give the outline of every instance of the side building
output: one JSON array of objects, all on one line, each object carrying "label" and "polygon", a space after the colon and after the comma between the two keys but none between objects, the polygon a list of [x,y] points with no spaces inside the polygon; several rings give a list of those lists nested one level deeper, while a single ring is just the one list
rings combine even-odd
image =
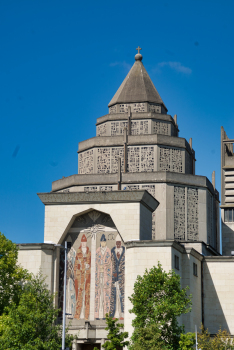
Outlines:
[{"label": "side building", "polygon": [[95,346],[100,347],[106,338],[105,323],[105,314],[109,313],[123,322],[125,330],[131,334],[132,330],[131,324],[133,315],[129,313],[131,306],[129,299],[137,276],[160,262],[166,271],[173,269],[181,276],[181,283],[183,287],[188,285],[193,296],[193,307],[191,313],[181,316],[180,322],[184,324],[186,331],[191,331],[202,323],[213,333],[217,332],[220,326],[234,334],[233,314],[234,310],[234,303],[231,299],[231,289],[233,262],[233,256],[221,257],[220,252],[219,207],[219,194],[215,187],[215,180],[213,175],[212,183],[204,176],[195,175],[195,152],[192,146],[192,141],[179,137],[179,129],[176,115],[171,116],[142,63],[142,55],[138,52],[133,66],[109,104],[109,113],[97,119],[96,136],[79,143],[78,154],[78,174],[63,178],[52,183],[52,192],[38,194],[45,207],[45,220],[44,243],[19,245],[19,262],[31,271],[36,272],[41,267],[47,278],[48,286],[52,292],[59,292],[55,303],[62,308],[63,291],[64,255],[55,244],[63,244],[67,240],[69,248],[67,278],[67,310],[71,333],[79,331],[79,338],[75,349],[91,349]]}]

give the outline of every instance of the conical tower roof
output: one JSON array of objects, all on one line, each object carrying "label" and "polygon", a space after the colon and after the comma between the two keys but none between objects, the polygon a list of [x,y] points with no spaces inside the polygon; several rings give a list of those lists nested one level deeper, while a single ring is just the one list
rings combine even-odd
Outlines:
[{"label": "conical tower roof", "polygon": [[162,100],[159,94],[150,78],[142,62],[142,56],[139,52],[135,57],[135,62],[128,74],[114,96],[110,102],[108,106],[109,107],[116,104],[127,103],[133,103],[146,102],[160,104],[164,106],[167,111],[167,109]]}]

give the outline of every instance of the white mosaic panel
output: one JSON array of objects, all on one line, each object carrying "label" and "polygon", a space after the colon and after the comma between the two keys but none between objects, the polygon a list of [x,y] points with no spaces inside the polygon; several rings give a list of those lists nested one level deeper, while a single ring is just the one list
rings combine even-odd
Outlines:
[{"label": "white mosaic panel", "polygon": [[89,150],[84,152],[83,152],[79,154],[79,174],[88,174],[93,173],[94,169],[94,161],[93,150]]},{"label": "white mosaic panel", "polygon": [[196,241],[199,239],[198,234],[198,189],[192,188],[188,188],[187,191],[187,239],[190,240]]},{"label": "white mosaic panel", "polygon": [[97,128],[97,136],[104,136],[106,135],[107,127],[106,128],[107,124],[105,123],[98,125]]},{"label": "white mosaic panel", "polygon": [[185,188],[183,187],[175,186],[174,189],[174,238],[177,240],[185,240]]}]

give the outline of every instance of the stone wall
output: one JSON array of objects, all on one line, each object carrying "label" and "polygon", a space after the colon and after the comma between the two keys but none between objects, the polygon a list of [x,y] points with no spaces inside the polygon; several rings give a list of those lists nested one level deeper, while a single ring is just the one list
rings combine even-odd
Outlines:
[{"label": "stone wall", "polygon": [[234,257],[206,257],[204,264],[204,326],[209,329],[209,332],[213,334],[218,332],[219,328],[225,329],[233,335],[234,333],[234,301],[233,297],[234,279]]}]

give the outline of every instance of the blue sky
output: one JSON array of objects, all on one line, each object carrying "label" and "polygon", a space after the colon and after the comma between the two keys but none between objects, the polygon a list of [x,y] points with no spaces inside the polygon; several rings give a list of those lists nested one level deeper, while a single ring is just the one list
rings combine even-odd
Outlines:
[{"label": "blue sky", "polygon": [[1,126],[0,149],[1,174],[0,189],[0,231],[16,243],[43,242],[44,207],[35,193],[50,191],[52,181],[77,173],[77,156],[78,142],[95,136],[95,123],[97,118],[108,113],[107,105],[111,99],[133,64],[137,45],[142,46],[143,63],[171,115],[177,114],[181,137],[193,138],[193,147],[196,152],[196,174],[204,175],[211,179],[212,170],[216,170],[216,186],[220,191],[220,127],[223,125],[229,137],[234,138],[233,118],[234,40],[233,1],[198,0],[182,1],[105,1],[59,1],[44,0],[16,1],[8,0],[0,2],[0,45],[1,49],[0,62],[0,104]]}]

